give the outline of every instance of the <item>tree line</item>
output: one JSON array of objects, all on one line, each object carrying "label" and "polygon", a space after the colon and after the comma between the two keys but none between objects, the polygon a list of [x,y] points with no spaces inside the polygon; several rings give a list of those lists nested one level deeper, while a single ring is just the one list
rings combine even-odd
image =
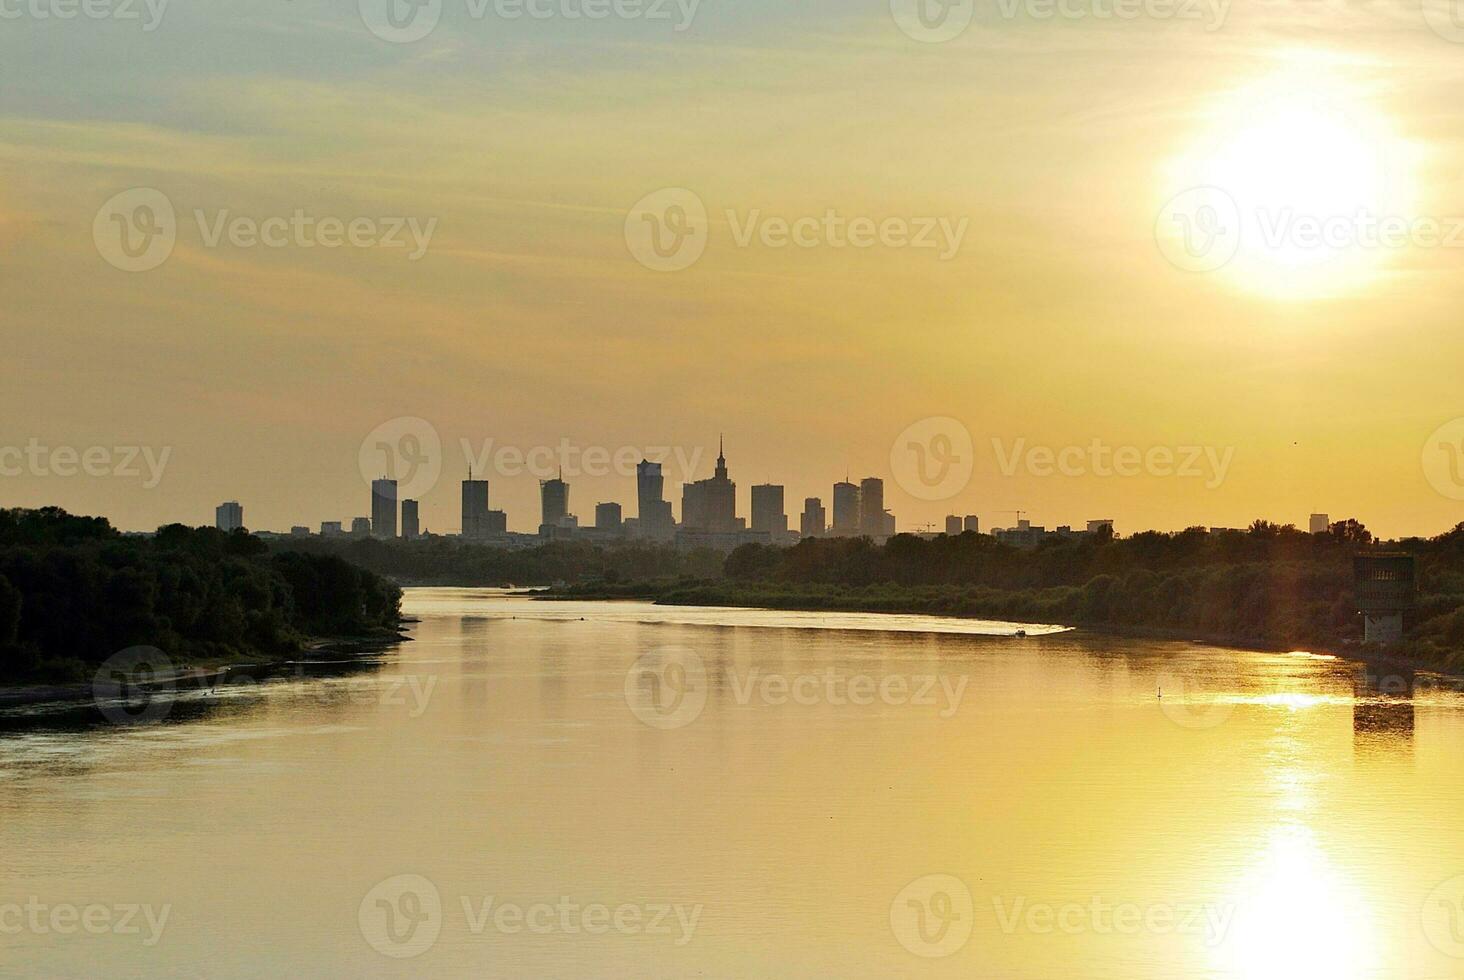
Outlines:
[{"label": "tree line", "polygon": [[0,510],[0,682],[83,680],[110,655],[134,645],[155,646],[179,663],[197,659],[224,662],[249,657],[274,657],[299,652],[308,637],[363,637],[398,625],[401,590],[383,577],[331,555],[272,552],[263,541],[247,533],[168,524],[151,536],[122,535],[103,518],[75,516],[57,508]]}]

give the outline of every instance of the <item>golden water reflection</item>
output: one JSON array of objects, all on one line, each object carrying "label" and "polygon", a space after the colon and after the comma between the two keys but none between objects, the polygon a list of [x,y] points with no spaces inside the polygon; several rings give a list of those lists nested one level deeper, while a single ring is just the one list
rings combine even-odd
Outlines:
[{"label": "golden water reflection", "polygon": [[[1435,684],[1374,678],[1348,661],[1065,634],[1025,638],[918,631],[908,616],[891,632],[875,617],[843,617],[835,630],[748,611],[678,610],[634,604],[545,604],[460,590],[412,590],[416,638],[364,677],[292,679],[178,710],[172,723],[139,729],[14,730],[0,738],[0,907],[19,896],[171,902],[167,937],[156,945],[0,933],[0,974],[60,976],[710,976],[1224,978],[1314,977],[1393,980],[1460,975],[1463,964],[1424,928],[1426,902],[1464,868],[1464,700]],[[684,901],[704,906],[694,938],[682,945],[649,936],[473,932],[459,901]],[[362,939],[357,908],[380,881],[407,873],[430,879],[444,898],[440,938],[419,958],[391,961]],[[902,932],[893,908],[924,900],[920,880],[959,883],[928,909],[970,915],[948,950]],[[672,726],[648,724],[638,663],[649,653],[687,669]],[[940,677],[927,704],[906,696],[852,703],[824,680]]]}]

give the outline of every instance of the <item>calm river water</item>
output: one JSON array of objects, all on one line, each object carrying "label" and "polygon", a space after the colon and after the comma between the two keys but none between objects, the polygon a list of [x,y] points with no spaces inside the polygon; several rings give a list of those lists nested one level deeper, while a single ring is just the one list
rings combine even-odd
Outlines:
[{"label": "calm river water", "polygon": [[1464,977],[1464,698],[1421,677],[1370,678],[1357,664],[1303,654],[1262,654],[1181,643],[1120,640],[962,620],[655,607],[638,603],[549,604],[474,589],[409,590],[414,639],[362,672],[238,684],[178,697],[158,723],[122,727],[70,713],[0,717],[0,975],[46,977],[663,977],[1300,978]]}]

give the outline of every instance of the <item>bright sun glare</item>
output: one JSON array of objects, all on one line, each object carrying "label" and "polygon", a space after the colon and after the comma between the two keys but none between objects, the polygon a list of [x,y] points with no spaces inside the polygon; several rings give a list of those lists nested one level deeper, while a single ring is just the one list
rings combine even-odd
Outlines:
[{"label": "bright sun glare", "polygon": [[1212,207],[1196,227],[1232,233],[1224,271],[1240,287],[1279,298],[1297,299],[1336,294],[1362,287],[1379,274],[1389,255],[1402,246],[1387,243],[1384,218],[1396,223],[1411,216],[1412,196],[1407,149],[1384,117],[1343,80],[1314,63],[1291,67],[1233,93],[1216,106],[1205,131],[1169,169],[1169,196],[1189,188],[1206,187]]},{"label": "bright sun glare", "polygon": [[1217,969],[1245,980],[1289,980],[1309,976],[1340,980],[1374,975],[1376,955],[1370,910],[1355,889],[1331,866],[1308,831],[1294,826],[1277,828],[1264,851],[1231,896],[1235,913],[1228,935],[1217,948]]}]

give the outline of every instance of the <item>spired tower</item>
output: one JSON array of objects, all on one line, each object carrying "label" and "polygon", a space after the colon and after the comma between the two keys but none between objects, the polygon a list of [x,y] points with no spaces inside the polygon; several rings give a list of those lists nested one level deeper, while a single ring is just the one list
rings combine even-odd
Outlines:
[{"label": "spired tower", "polygon": [[1415,561],[1413,556],[1405,553],[1378,553],[1354,556],[1357,607],[1364,618],[1364,642],[1390,644],[1403,640],[1405,614],[1414,609],[1416,596]]},{"label": "spired tower", "polygon": [[730,479],[723,449],[719,442],[719,453],[713,477],[683,485],[682,523],[685,530],[727,534],[739,530],[736,515],[736,484]]}]

